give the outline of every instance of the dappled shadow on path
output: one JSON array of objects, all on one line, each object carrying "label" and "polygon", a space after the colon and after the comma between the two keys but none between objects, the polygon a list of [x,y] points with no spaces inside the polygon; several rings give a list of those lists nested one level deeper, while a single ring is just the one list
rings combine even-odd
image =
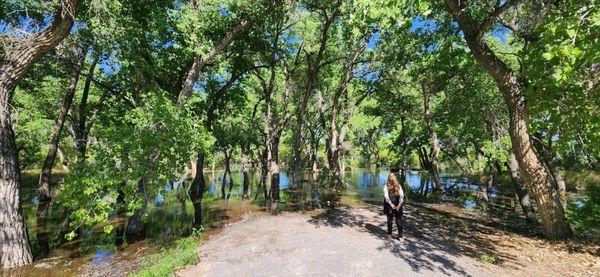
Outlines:
[{"label": "dappled shadow on path", "polygon": [[317,227],[326,226],[337,228],[350,227],[362,232],[366,232],[382,240],[381,246],[377,247],[377,251],[388,251],[408,264],[414,272],[423,272],[432,271],[448,275],[457,275],[469,276],[469,272],[455,261],[460,257],[468,257],[474,259],[480,259],[484,255],[494,256],[496,263],[501,266],[522,267],[514,256],[505,254],[495,250],[496,242],[486,238],[484,234],[492,234],[500,230],[481,224],[477,220],[462,217],[449,213],[418,205],[405,205],[403,222],[405,238],[403,242],[386,240],[386,220],[381,207],[377,205],[366,205],[365,207],[355,209],[345,208],[330,209],[312,217],[307,221]]}]

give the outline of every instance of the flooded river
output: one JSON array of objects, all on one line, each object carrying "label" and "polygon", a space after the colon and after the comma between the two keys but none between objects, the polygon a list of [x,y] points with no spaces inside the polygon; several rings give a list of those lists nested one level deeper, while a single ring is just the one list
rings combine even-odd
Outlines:
[{"label": "flooded river", "polygon": [[[171,184],[167,183],[161,191],[155,193],[149,206],[145,223],[145,238],[123,243],[121,234],[115,231],[108,233],[104,231],[104,226],[110,223],[116,227],[126,223],[126,218],[114,213],[105,224],[91,228],[82,228],[77,237],[72,241],[67,241],[63,238],[67,230],[66,209],[56,205],[50,207],[45,235],[38,234],[36,212],[39,202],[35,193],[36,182],[26,180],[23,189],[23,208],[30,236],[30,240],[36,261],[34,265],[22,270],[27,273],[38,275],[71,275],[79,273],[78,269],[84,264],[100,264],[111,259],[132,259],[154,251],[192,233],[194,217],[194,208],[187,194],[190,180],[176,181]],[[387,171],[370,172],[363,169],[344,173],[343,181],[345,188],[341,190],[330,190],[326,176],[312,175],[306,178],[313,181],[305,182],[296,189],[291,189],[289,178],[285,171],[280,174],[280,201],[277,205],[277,210],[286,211],[311,210],[362,202],[381,203],[383,198],[382,187],[385,183],[388,175]],[[270,184],[261,184],[260,173],[251,174],[248,201],[243,201],[242,172],[233,172],[234,185],[229,193],[229,200],[224,200],[221,194],[222,171],[205,172],[206,188],[202,201],[202,224],[208,233],[217,230],[226,223],[239,220],[246,214],[266,212],[271,210],[270,202],[266,198]],[[453,173],[441,173],[441,179],[445,187],[441,202],[454,204],[467,209],[500,210],[517,217],[517,202],[509,186],[500,185],[487,188],[479,180],[470,180]],[[408,201],[433,202],[433,181],[427,173],[411,171],[407,174]],[[43,251],[46,244],[50,251]]]}]

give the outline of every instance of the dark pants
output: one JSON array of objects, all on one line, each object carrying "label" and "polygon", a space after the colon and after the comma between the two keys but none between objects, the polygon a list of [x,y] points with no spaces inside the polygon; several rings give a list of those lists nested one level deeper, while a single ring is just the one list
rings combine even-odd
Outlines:
[{"label": "dark pants", "polygon": [[[392,209],[387,202],[384,205],[384,211],[386,215],[387,219],[387,234],[390,235],[392,234],[392,227],[394,219],[395,219],[397,228],[398,230],[399,237],[402,237],[402,222],[403,206],[402,206],[397,210]],[[396,205],[397,205],[395,201],[394,203]]]}]

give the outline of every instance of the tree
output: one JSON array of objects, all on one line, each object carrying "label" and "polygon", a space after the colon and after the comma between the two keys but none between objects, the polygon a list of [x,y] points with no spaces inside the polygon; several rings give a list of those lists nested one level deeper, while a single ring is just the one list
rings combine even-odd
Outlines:
[{"label": "tree", "polygon": [[476,59],[495,81],[504,98],[509,111],[510,122],[509,131],[515,155],[523,174],[523,180],[533,194],[539,208],[540,217],[543,225],[545,234],[549,238],[561,238],[571,235],[571,230],[566,220],[557,192],[551,184],[543,165],[533,150],[528,133],[530,119],[525,98],[523,86],[518,80],[517,75],[498,57],[484,40],[484,36],[496,21],[498,16],[510,8],[516,1],[509,1],[495,5],[493,11],[487,14],[482,21],[477,21],[470,13],[464,9],[464,4],[454,0],[445,0],[446,7],[458,23],[469,48]]},{"label": "tree", "polygon": [[25,225],[21,211],[19,192],[20,188],[20,176],[18,160],[18,154],[16,150],[11,117],[11,103],[15,88],[23,77],[29,68],[67,36],[73,24],[79,2],[76,0],[62,1],[50,26],[42,31],[33,34],[27,40],[17,43],[13,49],[3,51],[4,59],[0,65],[0,145],[1,149],[0,160],[2,167],[0,175],[0,214],[0,219],[2,242],[0,246],[1,262],[4,268],[16,267],[32,263],[32,257]]}]

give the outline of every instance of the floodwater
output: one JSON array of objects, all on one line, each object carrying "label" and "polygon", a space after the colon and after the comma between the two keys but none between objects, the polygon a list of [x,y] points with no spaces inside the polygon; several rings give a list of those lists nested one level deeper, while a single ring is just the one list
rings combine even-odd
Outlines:
[{"label": "floodwater", "polygon": [[[33,266],[21,270],[28,275],[72,275],[80,273],[79,268],[84,264],[100,264],[113,259],[127,257],[134,259],[138,256],[155,251],[161,247],[167,246],[178,238],[190,235],[193,230],[195,208],[187,195],[190,179],[166,184],[162,190],[154,193],[145,218],[145,238],[123,242],[123,234],[116,231],[107,233],[102,230],[109,223],[118,227],[126,223],[126,217],[114,213],[105,224],[88,228],[82,228],[77,237],[72,241],[66,241],[64,237],[67,228],[66,209],[56,205],[49,208],[45,235],[38,235],[36,212],[39,202],[35,194],[36,182],[24,182],[22,201],[32,249],[36,261]],[[382,203],[383,199],[382,189],[389,173],[385,171],[372,172],[365,170],[356,170],[344,173],[343,182],[345,188],[336,190],[330,189],[327,177],[314,174],[305,176],[309,181],[304,182],[295,189],[291,189],[290,180],[286,172],[280,172],[280,201],[276,205],[277,210],[284,211],[313,210],[361,202]],[[202,201],[201,218],[202,225],[209,233],[230,222],[239,220],[248,213],[270,212],[273,207],[267,197],[270,184],[261,184],[261,178],[259,173],[250,174],[249,198],[243,202],[243,172],[233,172],[233,186],[231,190],[227,187],[229,198],[224,200],[221,193],[223,171],[205,173],[206,186]],[[452,173],[441,173],[441,179],[444,186],[442,202],[457,205],[466,209],[500,210],[517,215],[517,202],[509,186],[501,185],[495,187],[487,188],[477,181],[468,179]],[[407,201],[433,202],[434,185],[432,179],[426,172],[409,171],[407,175]],[[44,251],[46,244],[49,251]]]}]

